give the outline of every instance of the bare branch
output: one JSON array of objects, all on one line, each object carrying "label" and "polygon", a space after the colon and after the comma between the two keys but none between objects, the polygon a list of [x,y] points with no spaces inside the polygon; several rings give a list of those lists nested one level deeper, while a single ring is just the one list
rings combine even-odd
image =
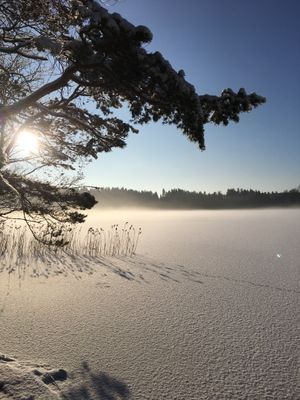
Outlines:
[{"label": "bare branch", "polygon": [[12,115],[17,113],[29,107],[42,98],[51,93],[66,85],[70,80],[74,71],[76,70],[76,66],[69,66],[60,77],[53,81],[44,85],[40,88],[23,99],[10,106],[5,106],[0,110],[0,114],[4,118],[8,118]]}]

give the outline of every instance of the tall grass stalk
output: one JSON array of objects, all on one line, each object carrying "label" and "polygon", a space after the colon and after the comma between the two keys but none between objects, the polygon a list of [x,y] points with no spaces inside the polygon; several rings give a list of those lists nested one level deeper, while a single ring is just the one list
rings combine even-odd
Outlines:
[{"label": "tall grass stalk", "polygon": [[24,274],[26,266],[30,264],[35,265],[33,269],[36,275],[39,275],[38,265],[44,261],[49,265],[52,263],[56,265],[58,260],[62,260],[64,256],[68,256],[84,258],[89,260],[106,257],[114,257],[127,256],[131,257],[136,253],[141,233],[141,227],[137,230],[127,222],[120,228],[118,224],[113,225],[107,230],[100,228],[90,228],[86,231],[82,228],[67,227],[58,239],[67,244],[62,247],[46,245],[36,240],[30,233],[26,225],[20,225],[15,222],[0,222],[0,273],[4,270],[10,272],[17,271],[21,277]]}]

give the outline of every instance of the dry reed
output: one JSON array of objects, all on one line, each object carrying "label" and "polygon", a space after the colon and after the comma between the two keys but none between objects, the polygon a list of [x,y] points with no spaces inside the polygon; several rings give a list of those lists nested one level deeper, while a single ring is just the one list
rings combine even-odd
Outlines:
[{"label": "dry reed", "polygon": [[[107,230],[100,228],[90,228],[87,230],[80,228],[69,226],[63,230],[56,231],[55,235],[58,242],[66,244],[62,246],[48,245],[36,240],[30,233],[26,225],[21,225],[15,222],[0,222],[0,272],[4,271],[11,272],[16,271],[23,277],[26,268],[30,265],[34,275],[39,276],[38,268],[44,262],[49,265],[56,265],[67,257],[71,258],[76,262],[76,258],[88,260],[89,261],[107,257],[116,257],[127,256],[131,257],[136,253],[141,233],[141,227],[137,230],[127,222],[120,228],[118,224],[113,225]],[[44,234],[44,239],[50,239],[45,236],[52,234],[48,232]]]}]

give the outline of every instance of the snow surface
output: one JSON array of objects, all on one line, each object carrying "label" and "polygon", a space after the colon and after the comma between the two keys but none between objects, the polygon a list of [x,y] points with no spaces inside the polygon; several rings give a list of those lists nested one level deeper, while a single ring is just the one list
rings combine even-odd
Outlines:
[{"label": "snow surface", "polygon": [[17,274],[0,274],[0,399],[156,399],[196,399],[300,399],[299,374],[299,258],[300,210],[216,211],[119,211],[92,212],[88,219],[90,225],[104,227],[127,221],[144,229],[138,255],[133,258],[113,258],[101,259],[96,266],[89,260],[76,260],[73,269],[68,267],[63,272],[52,259],[53,274],[36,278],[18,279]]}]

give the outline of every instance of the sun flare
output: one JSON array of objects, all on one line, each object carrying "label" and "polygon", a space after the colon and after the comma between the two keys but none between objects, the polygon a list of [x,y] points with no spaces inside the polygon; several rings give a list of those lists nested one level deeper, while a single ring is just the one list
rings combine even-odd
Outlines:
[{"label": "sun flare", "polygon": [[37,135],[33,132],[28,130],[24,130],[19,133],[16,143],[18,151],[19,151],[27,155],[37,152],[39,147],[39,141]]}]

